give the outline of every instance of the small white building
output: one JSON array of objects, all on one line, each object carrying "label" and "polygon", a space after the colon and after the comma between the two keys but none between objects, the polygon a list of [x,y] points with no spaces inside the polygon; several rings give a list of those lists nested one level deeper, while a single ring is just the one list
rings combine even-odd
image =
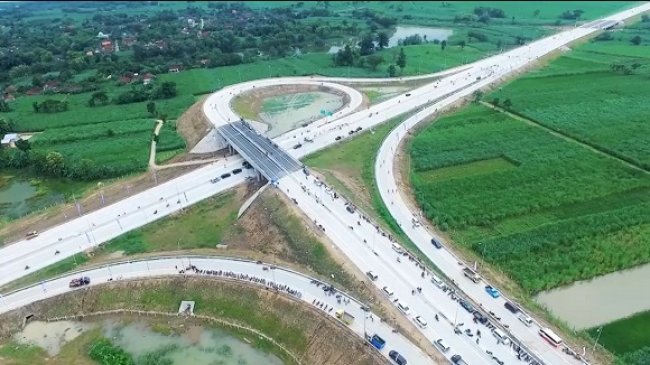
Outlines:
[{"label": "small white building", "polygon": [[9,134],[5,134],[2,139],[0,143],[3,146],[13,146],[15,142],[19,139],[19,135],[16,133],[11,133]]}]

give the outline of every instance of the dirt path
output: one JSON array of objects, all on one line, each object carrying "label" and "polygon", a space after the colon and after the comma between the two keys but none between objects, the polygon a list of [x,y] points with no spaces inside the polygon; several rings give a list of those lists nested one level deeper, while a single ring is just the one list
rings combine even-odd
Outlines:
[{"label": "dirt path", "polygon": [[[157,146],[156,138],[152,138],[150,150],[149,163],[150,168],[155,168],[156,166],[155,160],[156,150],[156,144]],[[154,130],[154,136],[158,138],[160,130],[164,122],[162,120],[158,119],[156,121],[156,126]]]}]

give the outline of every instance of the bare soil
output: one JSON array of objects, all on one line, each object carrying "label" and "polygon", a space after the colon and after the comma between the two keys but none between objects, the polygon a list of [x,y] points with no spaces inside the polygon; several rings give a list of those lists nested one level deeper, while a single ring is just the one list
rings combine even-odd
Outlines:
[{"label": "bare soil", "polygon": [[176,122],[177,132],[185,139],[188,151],[192,149],[208,132],[212,126],[207,119],[203,112],[203,104],[209,95],[204,95],[178,118]]}]

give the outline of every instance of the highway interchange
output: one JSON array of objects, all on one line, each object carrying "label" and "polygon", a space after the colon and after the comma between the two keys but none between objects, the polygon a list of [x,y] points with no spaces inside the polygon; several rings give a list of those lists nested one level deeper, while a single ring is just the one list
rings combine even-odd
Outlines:
[{"label": "highway interchange", "polygon": [[[204,113],[217,128],[240,119],[229,107],[232,97],[255,87],[289,84],[317,84],[349,91],[350,103],[334,115],[287,133],[275,139],[275,143],[296,159],[333,144],[339,135],[342,139],[350,137],[349,131],[360,127],[364,130],[397,116],[417,111],[391,132],[382,145],[375,163],[376,183],[386,206],[408,236],[465,295],[507,323],[513,338],[521,342],[538,361],[547,364],[577,364],[581,362],[544,342],[537,334],[538,326],[526,327],[503,307],[503,298],[493,299],[483,290],[483,284],[475,284],[462,276],[460,261],[449,251],[435,249],[430,242],[433,235],[423,227],[411,224],[414,214],[400,195],[393,173],[394,154],[400,141],[413,126],[481,88],[494,83],[564,45],[599,30],[583,26],[542,39],[499,55],[448,71],[434,81],[405,94],[356,112],[361,100],[358,91],[335,82],[355,82],[352,80],[315,77],[267,79],[227,87],[212,95],[204,104]],[[332,199],[332,190],[301,171],[287,171],[287,175],[277,182],[278,189],[295,200],[306,216],[322,225],[331,241],[362,271],[372,270],[378,274],[377,287],[389,286],[395,293],[393,297],[407,302],[411,308],[410,319],[417,313],[425,317],[430,326],[420,331],[432,342],[441,337],[452,347],[445,357],[458,353],[470,364],[497,363],[487,351],[506,363],[520,363],[509,346],[498,344],[485,326],[480,326],[484,334],[477,345],[475,336],[453,334],[453,323],[463,323],[475,333],[479,327],[472,322],[472,315],[430,282],[430,273],[424,273],[409,259],[396,262],[397,255],[387,237],[377,233],[375,224],[347,211],[343,199]],[[241,167],[243,160],[233,156],[222,162],[217,162],[136,195],[43,232],[32,240],[15,243],[0,250],[0,284],[4,284],[84,250],[102,243],[236,185],[253,175],[253,171],[245,169],[240,173],[215,183],[209,182],[213,178]],[[602,26],[650,10],[647,3],[591,24]],[[414,364],[419,354],[406,345],[400,352]],[[10,308],[13,297],[5,296],[3,303],[3,312]],[[422,288],[422,293],[411,294],[415,283]],[[435,312],[442,314],[440,324],[431,318]],[[291,148],[298,142],[303,144],[300,149]],[[314,142],[304,143],[304,137],[310,138]]]}]

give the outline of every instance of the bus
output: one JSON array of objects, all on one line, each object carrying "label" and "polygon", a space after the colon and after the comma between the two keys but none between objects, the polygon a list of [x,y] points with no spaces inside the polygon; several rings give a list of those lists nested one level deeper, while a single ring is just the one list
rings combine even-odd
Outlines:
[{"label": "bus", "polygon": [[542,337],[548,342],[554,346],[557,347],[561,344],[562,344],[562,339],[558,336],[551,330],[547,328],[541,328],[539,331],[540,336]]}]

